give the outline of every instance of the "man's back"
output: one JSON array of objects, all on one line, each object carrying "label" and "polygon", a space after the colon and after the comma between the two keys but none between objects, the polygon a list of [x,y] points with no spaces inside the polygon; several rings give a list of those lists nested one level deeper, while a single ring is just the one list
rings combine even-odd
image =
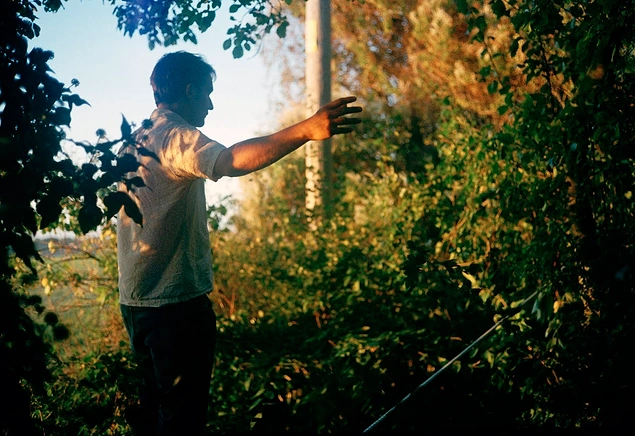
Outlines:
[{"label": "man's back", "polygon": [[[146,187],[137,187],[132,194],[140,209],[143,219],[143,227],[135,223],[123,212],[118,216],[119,285],[121,305],[155,307],[187,300],[212,291],[212,275],[204,189],[204,178],[210,178],[217,156],[224,147],[206,137],[173,112],[159,108],[151,116],[152,128],[135,131],[135,136],[140,145],[156,155],[159,159],[138,154],[132,146],[122,151],[135,153],[141,164],[135,176],[141,176]],[[119,189],[127,189],[123,183]]]}]

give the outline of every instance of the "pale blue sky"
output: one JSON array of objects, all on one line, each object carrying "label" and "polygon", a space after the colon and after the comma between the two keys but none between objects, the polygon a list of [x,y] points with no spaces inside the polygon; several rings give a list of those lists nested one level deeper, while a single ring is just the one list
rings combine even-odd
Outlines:
[{"label": "pale blue sky", "polygon": [[[41,34],[30,44],[54,51],[55,57],[50,63],[57,79],[69,85],[73,78],[80,80],[80,86],[73,90],[92,105],[73,108],[69,139],[94,141],[97,128],[105,129],[110,139],[118,138],[122,113],[129,121],[139,123],[149,116],[155,107],[149,82],[150,73],[157,60],[165,53],[178,50],[185,50],[202,54],[218,73],[212,98],[215,108],[207,117],[206,124],[201,130],[208,136],[228,146],[257,134],[271,133],[271,126],[276,124],[271,102],[277,83],[259,55],[248,52],[243,59],[233,59],[231,52],[221,49],[230,23],[228,13],[217,13],[217,19],[209,30],[198,38],[198,44],[182,43],[166,48],[158,47],[150,51],[145,37],[138,34],[130,38],[118,30],[111,6],[99,0],[69,0],[60,11],[54,14],[38,11]],[[226,178],[217,183],[208,182],[209,202],[230,193],[236,195],[239,191],[236,179]]]}]

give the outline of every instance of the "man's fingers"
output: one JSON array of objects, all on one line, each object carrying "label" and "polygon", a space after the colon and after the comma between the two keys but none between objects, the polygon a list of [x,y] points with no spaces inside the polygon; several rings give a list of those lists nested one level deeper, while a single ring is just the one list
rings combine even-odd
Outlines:
[{"label": "man's fingers", "polygon": [[340,98],[332,102],[331,104],[334,104],[335,107],[345,105],[353,102],[357,100],[358,99],[354,96],[350,96],[346,97]]},{"label": "man's fingers", "polygon": [[361,119],[357,118],[340,117],[336,119],[332,120],[331,135],[336,135],[349,133],[353,132],[353,128],[348,126],[350,126],[361,123]]},{"label": "man's fingers", "polygon": [[334,135],[350,133],[353,132],[353,128],[351,127],[337,127],[332,130],[332,136]]},{"label": "man's fingers", "polygon": [[362,112],[362,108],[358,106],[342,106],[330,112],[330,118],[334,119],[334,120],[342,118],[347,115],[358,113]]},{"label": "man's fingers", "polygon": [[360,106],[347,106],[351,103],[354,102],[358,99],[354,96],[350,96],[337,99],[325,105],[321,108],[320,112],[325,113],[330,120],[329,122],[330,134],[331,135],[345,134],[353,131],[352,125],[361,123],[361,118],[349,117],[347,115],[363,112],[363,108]]},{"label": "man's fingers", "polygon": [[362,120],[358,118],[348,117],[341,117],[339,118],[333,120],[333,121],[335,125],[342,125],[359,124]]},{"label": "man's fingers", "polygon": [[325,108],[329,110],[334,110],[353,102],[357,100],[357,98],[353,96],[348,96],[350,97],[344,97],[330,102],[323,106]]},{"label": "man's fingers", "polygon": [[358,106],[354,106],[348,107],[350,106],[344,106],[339,109],[339,111],[341,114],[341,115],[353,113],[357,113],[362,112],[362,107]]}]

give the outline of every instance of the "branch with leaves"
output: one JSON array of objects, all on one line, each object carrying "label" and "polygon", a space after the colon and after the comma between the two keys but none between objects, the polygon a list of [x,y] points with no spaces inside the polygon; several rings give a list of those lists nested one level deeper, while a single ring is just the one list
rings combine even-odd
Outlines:
[{"label": "branch with leaves", "polygon": [[[144,0],[137,1],[109,0],[114,7],[114,13],[118,20],[118,28],[126,35],[132,36],[136,33],[146,36],[151,50],[157,45],[166,46],[174,45],[181,40],[197,43],[196,29],[201,34],[211,27],[221,8],[221,0]],[[278,36],[282,38],[286,35],[286,29],[289,23],[277,1],[268,0],[234,0],[229,7],[230,20],[236,24],[227,30],[228,37],[223,44],[224,50],[232,49],[233,58],[240,58],[267,34],[275,28]],[[284,0],[288,5],[293,0]]]}]

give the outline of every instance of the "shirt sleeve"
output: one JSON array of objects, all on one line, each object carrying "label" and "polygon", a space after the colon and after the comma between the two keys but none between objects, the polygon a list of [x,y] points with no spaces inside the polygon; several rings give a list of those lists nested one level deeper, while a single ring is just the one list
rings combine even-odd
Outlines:
[{"label": "shirt sleeve", "polygon": [[161,161],[163,165],[166,165],[174,175],[180,178],[204,178],[215,181],[219,179],[215,176],[213,172],[216,161],[220,153],[225,147],[219,143],[207,137],[197,129],[186,127],[176,127],[166,138],[166,143],[164,144]]}]

